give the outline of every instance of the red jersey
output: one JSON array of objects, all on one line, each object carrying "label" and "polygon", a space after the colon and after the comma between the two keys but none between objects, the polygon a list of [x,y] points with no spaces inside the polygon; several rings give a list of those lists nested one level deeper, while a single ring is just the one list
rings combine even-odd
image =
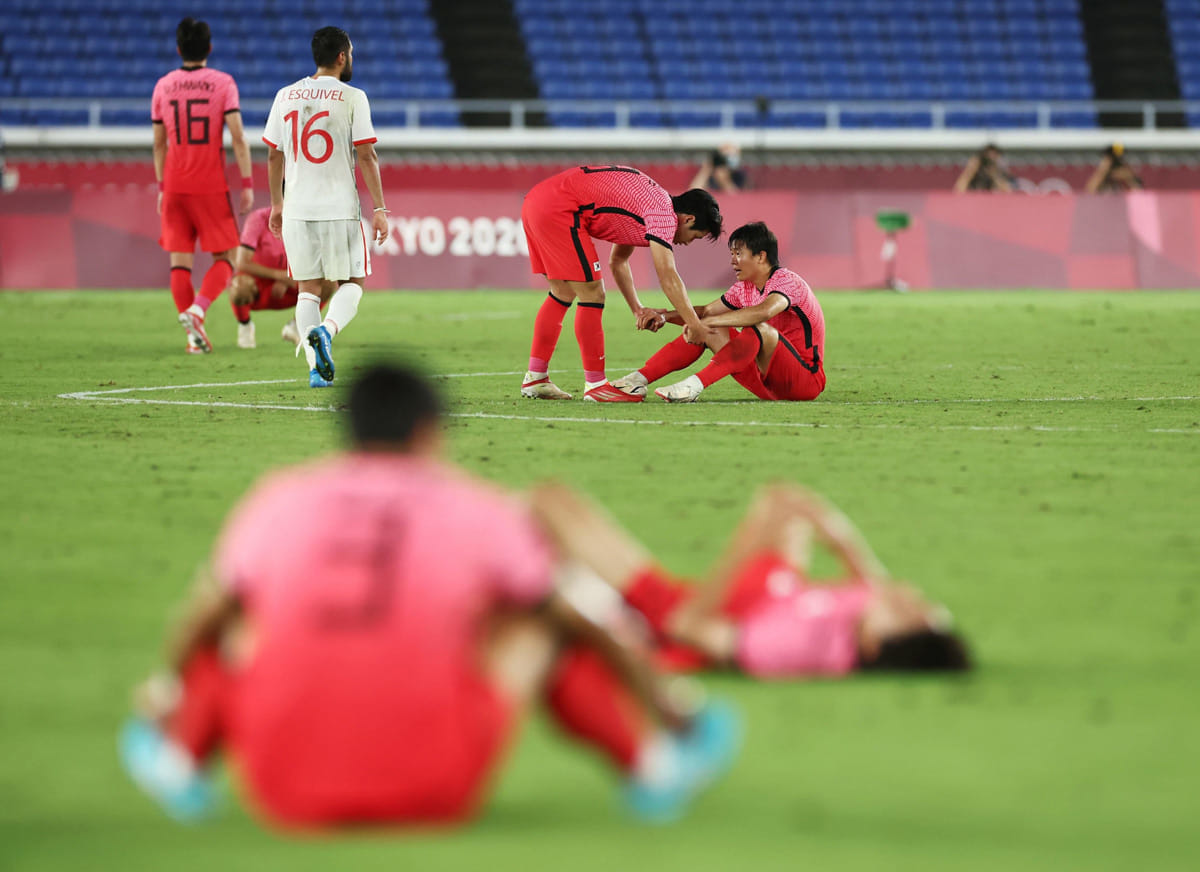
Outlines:
[{"label": "red jersey", "polygon": [[240,244],[254,252],[253,261],[261,265],[272,269],[287,270],[287,260],[282,240],[270,232],[268,225],[270,210],[268,206],[253,211],[246,217],[240,238]]},{"label": "red jersey", "polygon": [[575,204],[580,227],[592,237],[618,244],[646,247],[653,241],[671,248],[678,223],[670,195],[654,180],[634,168],[622,166],[584,166],[565,171],[549,180]]},{"label": "red jersey", "polygon": [[793,271],[777,266],[771,272],[761,291],[750,281],[736,282],[720,299],[730,309],[746,308],[759,304],[769,293],[781,294],[788,302],[788,308],[766,322],[774,328],[793,346],[813,372],[820,367],[824,358],[825,324],[822,310],[815,295],[805,280]]},{"label": "red jersey", "polygon": [[[464,713],[478,697],[482,673],[479,651],[488,616],[503,608],[533,605],[548,596],[552,587],[549,553],[529,516],[508,496],[445,465],[412,455],[346,454],[273,474],[257,486],[229,519],[215,555],[216,572],[238,591],[257,645],[240,678],[234,734],[240,746],[254,750],[242,763],[248,779],[261,791],[336,818],[350,818],[368,806],[379,816],[414,814],[413,806],[442,793],[448,767],[459,756]],[[296,537],[281,531],[280,524],[314,493],[321,494],[321,531]]]},{"label": "red jersey", "polygon": [[176,69],[159,79],[153,91],[151,111],[152,122],[164,124],[167,136],[167,150],[163,181],[164,193],[202,194],[228,192],[223,144],[224,123],[226,114],[239,110],[239,96],[235,81],[229,74],[206,67]]}]

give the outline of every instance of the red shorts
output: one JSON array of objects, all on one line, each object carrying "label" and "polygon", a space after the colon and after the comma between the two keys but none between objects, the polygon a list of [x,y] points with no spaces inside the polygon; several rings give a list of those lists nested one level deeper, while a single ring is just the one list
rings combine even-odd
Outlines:
[{"label": "red shorts", "polygon": [[814,371],[802,356],[797,348],[785,337],[781,335],[765,376],[759,370],[756,363],[741,371],[732,374],[734,379],[757,397],[769,400],[806,401],[815,399],[824,389],[827,380],[819,361]]},{"label": "red shorts", "polygon": [[533,187],[525,197],[522,209],[522,222],[527,241],[532,270],[536,274],[544,274],[549,279],[583,282],[589,282],[601,279],[600,262],[591,238],[588,233],[580,228],[581,210],[573,198],[565,196],[552,178]]},{"label": "red shorts", "polygon": [[[268,819],[284,827],[320,827],[348,824],[431,822],[458,822],[474,814],[507,745],[515,715],[508,701],[484,679],[469,674],[461,678],[450,709],[414,719],[402,696],[380,695],[378,681],[329,674],[316,683],[321,691],[313,693],[311,680],[297,690],[288,671],[253,663],[240,670],[224,666],[215,652],[201,650],[185,667],[183,699],[171,733],[202,760],[224,745],[236,759],[254,805]],[[297,701],[307,695],[313,697],[301,706]]]},{"label": "red shorts", "polygon": [[248,308],[256,311],[261,310],[274,310],[295,308],[298,298],[298,287],[292,287],[286,290],[282,296],[275,298],[271,292],[276,280],[255,276],[250,276],[246,273],[235,273],[235,277],[246,276],[254,280],[258,290],[257,296]]},{"label": "red shorts", "polygon": [[796,579],[796,570],[779,554],[773,551],[764,551],[749,558],[736,570],[733,578],[727,586],[720,610],[722,614],[736,621],[743,618],[772,596],[771,590],[772,578],[777,573],[786,573],[789,579]]},{"label": "red shorts", "polygon": [[198,237],[202,251],[214,253],[227,251],[236,247],[239,241],[238,229],[228,192],[216,194],[195,194],[163,193],[162,205],[160,247],[169,252],[193,252]]}]

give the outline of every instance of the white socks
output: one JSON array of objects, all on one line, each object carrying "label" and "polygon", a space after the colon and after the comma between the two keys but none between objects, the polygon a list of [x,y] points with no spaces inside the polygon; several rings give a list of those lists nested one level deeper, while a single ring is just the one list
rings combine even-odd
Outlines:
[{"label": "white socks", "polygon": [[328,307],[328,311],[323,324],[329,331],[331,336],[335,336],[348,325],[355,316],[363,293],[362,287],[355,282],[348,282],[339,286]]},{"label": "white socks", "polygon": [[307,344],[307,336],[309,331],[320,324],[320,296],[308,293],[299,293],[295,310],[295,318],[297,329],[310,371],[316,366],[316,358],[314,350]]}]

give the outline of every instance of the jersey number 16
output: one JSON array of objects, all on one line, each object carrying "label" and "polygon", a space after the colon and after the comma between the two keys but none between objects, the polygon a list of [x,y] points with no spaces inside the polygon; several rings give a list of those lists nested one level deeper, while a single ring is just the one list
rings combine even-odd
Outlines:
[{"label": "jersey number 16", "polygon": [[[328,131],[314,126],[316,122],[322,118],[330,115],[330,111],[324,111],[314,114],[300,130],[299,121],[299,110],[287,113],[284,117],[285,124],[290,122],[293,159],[299,161],[301,152],[308,162],[315,164],[320,164],[328,160],[332,155],[334,148],[333,138]],[[324,147],[320,156],[314,155],[310,148],[310,142],[314,137],[318,137],[324,141]]]}]

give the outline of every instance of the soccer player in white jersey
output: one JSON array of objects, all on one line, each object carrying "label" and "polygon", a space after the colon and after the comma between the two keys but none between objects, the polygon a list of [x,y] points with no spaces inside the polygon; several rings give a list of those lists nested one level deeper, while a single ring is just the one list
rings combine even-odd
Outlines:
[{"label": "soccer player in white jersey", "polygon": [[[373,203],[372,230],[376,244],[386,241],[389,231],[368,100],[364,92],[351,86],[353,46],[346,32],[336,27],[322,27],[311,39],[316,74],[278,90],[262,138],[270,148],[268,163],[271,197],[270,230],[282,239],[292,275],[298,281],[297,328],[304,340],[311,387],[329,387],[335,375],[330,343],[355,316],[370,267],[367,239],[361,223],[360,201],[354,172],[355,156]],[[323,323],[319,306],[332,297]]]}]

